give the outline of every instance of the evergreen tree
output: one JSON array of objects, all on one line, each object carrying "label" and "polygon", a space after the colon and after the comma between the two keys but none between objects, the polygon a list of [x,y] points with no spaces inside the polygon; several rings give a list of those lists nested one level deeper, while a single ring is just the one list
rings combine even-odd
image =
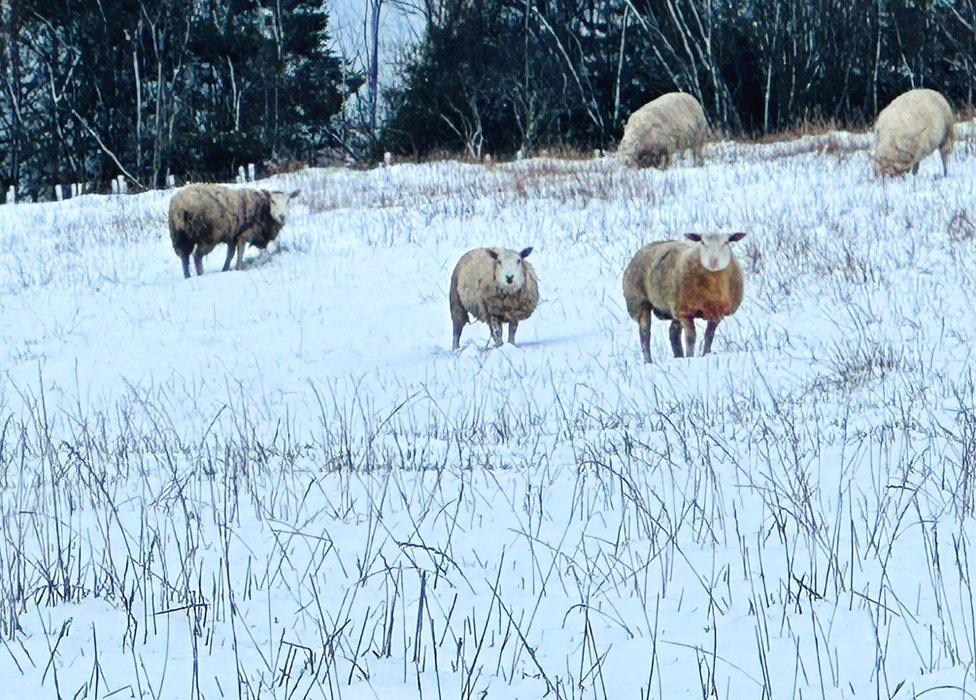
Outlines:
[{"label": "evergreen tree", "polygon": [[281,149],[309,160],[313,159],[315,150],[329,144],[331,140],[330,123],[341,108],[346,94],[362,85],[362,79],[358,77],[347,83],[344,79],[341,60],[329,49],[328,16],[319,0],[279,0],[276,5],[281,15],[275,15],[275,48],[273,81],[266,118],[270,128],[270,140],[273,156],[279,156]]},{"label": "evergreen tree", "polygon": [[240,165],[274,158],[311,160],[332,140],[330,125],[356,81],[345,79],[343,61],[329,50],[328,17],[317,0],[20,0],[11,3],[0,0],[0,183],[50,197],[52,183],[84,182],[104,191],[115,176],[123,174],[136,186],[162,186],[171,171],[186,179],[228,180]]}]

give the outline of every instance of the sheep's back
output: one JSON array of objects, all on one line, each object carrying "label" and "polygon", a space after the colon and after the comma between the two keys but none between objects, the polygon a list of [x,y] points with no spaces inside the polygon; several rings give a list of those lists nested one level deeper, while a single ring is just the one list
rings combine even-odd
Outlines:
[{"label": "sheep's back", "polygon": [[452,279],[463,307],[478,320],[487,321],[488,314],[484,301],[494,285],[493,278],[493,261],[485,248],[479,248],[467,252],[459,260],[452,275]]},{"label": "sheep's back", "polygon": [[640,313],[649,308],[655,310],[658,315],[673,316],[674,308],[675,276],[680,259],[691,244],[685,241],[669,240],[651,243],[640,249],[633,257],[625,270],[623,281],[623,290],[628,311],[634,320],[639,320]]},{"label": "sheep's back", "polygon": [[618,151],[622,158],[634,158],[644,149],[653,146],[673,152],[696,146],[704,141],[708,129],[703,109],[696,99],[688,94],[679,92],[666,94],[646,104],[634,112],[627,121]]},{"label": "sheep's back", "polygon": [[954,119],[951,107],[942,95],[932,89],[919,89],[906,92],[896,98],[880,113],[876,123],[875,157],[910,168],[937,149],[952,132]]}]

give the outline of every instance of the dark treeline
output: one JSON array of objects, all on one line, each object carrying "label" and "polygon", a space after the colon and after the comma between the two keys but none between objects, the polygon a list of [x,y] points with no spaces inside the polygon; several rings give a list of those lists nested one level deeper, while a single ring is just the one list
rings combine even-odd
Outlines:
[{"label": "dark treeline", "polygon": [[228,180],[240,164],[273,160],[306,160],[336,139],[329,125],[358,81],[345,75],[342,61],[328,49],[328,17],[317,0],[0,0],[0,186],[15,184],[22,193],[50,197],[53,183],[81,182],[101,191],[120,173],[135,187],[162,187],[169,172],[184,178]]},{"label": "dark treeline", "polygon": [[0,0],[0,188],[15,183],[22,194],[51,197],[51,184],[79,182],[103,191],[120,173],[135,187],[161,187],[171,172],[179,179],[231,179],[239,165],[316,161],[332,149],[372,159],[384,150],[421,156],[438,150],[504,154],[554,145],[590,148],[613,146],[632,110],[664,92],[680,89],[699,97],[713,127],[731,134],[773,132],[813,121],[866,126],[889,100],[907,88],[925,86],[941,90],[957,108],[972,104],[976,55],[976,0],[418,0],[424,26],[421,40],[401,62],[377,120],[374,84],[368,81],[369,116],[352,124],[343,103],[363,82],[333,50],[323,0]]},{"label": "dark treeline", "polygon": [[664,92],[680,89],[699,97],[713,126],[735,135],[783,130],[808,122],[867,125],[891,98],[911,87],[933,87],[943,92],[956,107],[972,104],[976,53],[976,0],[426,0],[427,37],[403,66],[403,85],[390,95],[391,111],[384,134],[386,147],[399,152],[423,154],[440,149],[500,153],[557,144],[596,148],[614,144],[630,111]]}]

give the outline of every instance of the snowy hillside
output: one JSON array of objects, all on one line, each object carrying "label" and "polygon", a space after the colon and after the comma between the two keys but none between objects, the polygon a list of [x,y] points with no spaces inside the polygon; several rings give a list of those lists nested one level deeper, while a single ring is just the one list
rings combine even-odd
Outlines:
[{"label": "snowy hillside", "polygon": [[[973,299],[976,282],[976,157],[961,143],[945,180],[935,157],[915,179],[876,182],[858,136],[836,135],[772,145],[714,144],[705,167],[622,173],[612,161],[534,160],[490,167],[447,162],[367,171],[309,170],[270,182],[303,192],[277,247],[241,272],[219,273],[223,249],[206,258],[207,275],[184,282],[165,227],[168,192],[0,207],[0,674],[5,692],[48,697],[598,698],[972,697],[976,632],[973,603],[976,442]],[[737,249],[748,279],[743,307],[720,327],[711,357],[669,358],[666,323],[652,325],[653,366],[641,363],[636,327],[623,308],[619,277],[633,252],[647,241],[718,227],[749,232]],[[487,327],[467,326],[460,354],[450,353],[449,273],[462,252],[480,245],[533,246],[543,302],[519,331],[521,346],[487,350]]]}]

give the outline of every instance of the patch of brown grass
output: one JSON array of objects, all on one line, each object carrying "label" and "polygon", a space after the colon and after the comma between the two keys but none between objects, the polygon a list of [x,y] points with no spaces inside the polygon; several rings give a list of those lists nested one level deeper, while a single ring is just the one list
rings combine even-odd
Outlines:
[{"label": "patch of brown grass", "polygon": [[866,128],[864,124],[843,124],[833,119],[826,120],[810,120],[789,128],[756,135],[745,135],[731,139],[740,142],[758,144],[769,144],[792,141],[811,136],[825,136],[833,132],[845,130],[862,130]]}]

